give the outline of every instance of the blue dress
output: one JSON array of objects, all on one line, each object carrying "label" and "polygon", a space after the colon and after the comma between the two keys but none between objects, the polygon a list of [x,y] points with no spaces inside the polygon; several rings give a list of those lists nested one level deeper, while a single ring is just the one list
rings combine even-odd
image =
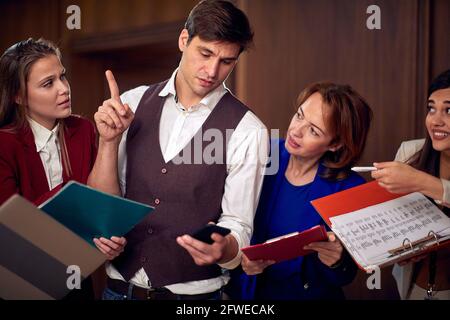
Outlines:
[{"label": "blue dress", "polygon": [[[263,273],[256,276],[247,276],[240,267],[231,272],[231,279],[226,289],[231,298],[236,300],[261,299],[284,300],[333,299],[345,299],[341,287],[351,282],[355,277],[357,268],[348,254],[344,251],[342,262],[336,268],[330,268],[321,262],[316,253],[272,265],[265,269]],[[299,186],[292,185],[285,177],[285,173],[290,156],[284,146],[284,139],[274,142],[279,143],[280,161],[280,166],[276,175],[266,176],[264,182],[254,224],[254,232],[251,243],[255,244],[264,242],[269,239],[293,232],[305,230],[319,224],[326,225],[309,201],[362,184],[366,181],[360,176],[352,172],[347,178],[337,181],[331,181],[321,178],[320,174],[324,168],[321,164],[313,181],[307,185]]]}]

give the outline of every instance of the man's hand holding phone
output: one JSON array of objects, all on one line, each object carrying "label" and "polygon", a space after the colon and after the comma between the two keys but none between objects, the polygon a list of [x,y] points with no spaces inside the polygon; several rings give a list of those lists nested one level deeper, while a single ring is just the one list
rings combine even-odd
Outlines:
[{"label": "man's hand holding phone", "polygon": [[224,228],[211,223],[190,235],[184,235],[177,238],[177,243],[189,252],[197,265],[201,266],[227,262],[233,258],[237,253],[238,249],[237,241],[230,233],[230,229]]},{"label": "man's hand holding phone", "polygon": [[214,224],[209,224],[194,232],[192,235],[192,237],[208,244],[212,244],[215,242],[214,241],[211,237],[213,233],[216,233],[224,237],[229,234],[231,230],[227,228],[221,227]]}]

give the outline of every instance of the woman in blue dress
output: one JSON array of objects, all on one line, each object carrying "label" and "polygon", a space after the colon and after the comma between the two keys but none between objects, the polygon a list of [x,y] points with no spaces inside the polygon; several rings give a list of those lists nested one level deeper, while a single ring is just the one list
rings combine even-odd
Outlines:
[{"label": "woman in blue dress", "polygon": [[[297,109],[288,128],[286,139],[272,142],[278,144],[272,150],[279,150],[279,169],[276,175],[266,176],[254,222],[254,232],[251,243],[255,244],[296,231],[302,231],[319,224],[326,225],[321,217],[311,205],[312,200],[365,183],[364,179],[349,169],[359,160],[364,149],[372,115],[372,111],[364,99],[350,87],[328,83],[317,83],[309,86],[301,92],[297,100]],[[278,263],[263,260],[251,261],[243,254],[241,268],[234,270],[227,291],[231,299],[264,299],[287,300],[326,299],[344,299],[341,287],[351,282],[356,274],[356,266],[339,241],[332,232],[328,232],[328,242],[317,242],[309,245],[307,249],[317,251],[312,254],[287,261]]]}]

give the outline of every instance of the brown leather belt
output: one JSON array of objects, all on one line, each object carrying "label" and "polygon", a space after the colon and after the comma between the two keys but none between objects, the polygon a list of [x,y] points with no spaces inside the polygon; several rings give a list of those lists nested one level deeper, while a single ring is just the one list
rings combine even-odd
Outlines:
[{"label": "brown leather belt", "polygon": [[131,296],[132,297],[128,297],[129,291],[130,283],[119,280],[108,278],[107,283],[108,288],[124,296],[125,299],[150,300],[206,300],[214,298],[218,296],[220,290],[208,293],[191,295],[175,294],[169,290],[165,288],[155,288],[147,289],[132,285]]}]

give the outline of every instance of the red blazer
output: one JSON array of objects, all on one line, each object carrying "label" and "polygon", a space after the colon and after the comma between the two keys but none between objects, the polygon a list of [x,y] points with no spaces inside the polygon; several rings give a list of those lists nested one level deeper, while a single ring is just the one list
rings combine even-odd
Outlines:
[{"label": "red blazer", "polygon": [[66,183],[70,180],[75,180],[81,183],[87,184],[87,179],[95,161],[97,149],[95,129],[92,123],[86,119],[76,116],[71,116],[65,120],[65,140],[72,170],[72,176],[68,176],[63,168],[63,183],[51,191],[49,189],[44,167],[38,152],[37,152],[33,134],[31,128],[27,127],[16,133],[11,133],[0,131],[0,205],[16,192],[37,205],[43,202],[55,193]]}]

